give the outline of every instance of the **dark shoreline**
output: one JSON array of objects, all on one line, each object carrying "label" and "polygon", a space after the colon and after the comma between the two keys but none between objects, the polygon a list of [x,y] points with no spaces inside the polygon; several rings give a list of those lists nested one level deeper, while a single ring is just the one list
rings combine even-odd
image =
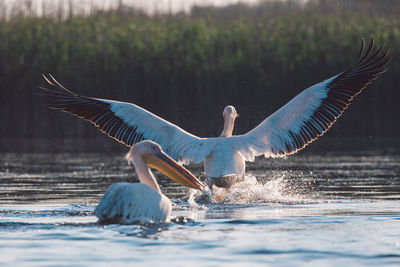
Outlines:
[{"label": "dark shoreline", "polygon": [[[110,138],[103,136],[99,133],[99,137],[84,139],[86,138],[67,138],[61,139],[53,138],[49,139],[45,138],[24,139],[18,138],[0,138],[0,153],[39,153],[43,152],[68,153],[93,153],[97,152],[118,153],[124,153],[128,151],[128,147]],[[395,154],[400,153],[400,137],[343,137],[323,136],[309,145],[298,153],[306,154],[313,153],[318,155],[327,153],[348,151],[354,153],[358,151],[374,151],[382,153]]]}]

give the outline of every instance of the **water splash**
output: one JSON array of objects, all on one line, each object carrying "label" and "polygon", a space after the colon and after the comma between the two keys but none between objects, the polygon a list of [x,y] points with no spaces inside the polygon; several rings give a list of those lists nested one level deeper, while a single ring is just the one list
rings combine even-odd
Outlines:
[{"label": "water splash", "polygon": [[229,189],[214,187],[212,191],[208,189],[201,193],[192,191],[190,196],[188,198],[188,202],[192,207],[196,207],[199,203],[203,204],[242,204],[265,203],[290,203],[288,204],[302,203],[306,201],[305,196],[297,193],[295,189],[287,181],[285,173],[280,173],[277,177],[275,173],[273,178],[265,181],[267,179],[259,180],[255,176],[247,173],[244,181],[234,185]]}]

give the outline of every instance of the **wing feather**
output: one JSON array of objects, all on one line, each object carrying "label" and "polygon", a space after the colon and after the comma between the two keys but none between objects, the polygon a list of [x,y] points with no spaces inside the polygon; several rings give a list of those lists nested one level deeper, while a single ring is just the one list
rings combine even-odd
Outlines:
[{"label": "wing feather", "polygon": [[208,139],[200,138],[187,132],[179,127],[136,105],[129,103],[83,96],[77,94],[67,89],[49,75],[49,77],[43,76],[51,88],[40,87],[42,90],[41,95],[43,95],[47,104],[50,108],[64,111],[88,121],[95,125],[98,129],[112,138],[130,147],[136,143],[146,139],[152,140],[160,144],[165,152],[176,160],[183,162],[190,161],[201,162],[209,153],[208,146],[205,144]]},{"label": "wing feather", "polygon": [[326,132],[350,104],[354,97],[358,94],[370,83],[387,70],[383,68],[390,62],[389,50],[384,51],[384,46],[380,47],[377,51],[373,52],[374,38],[372,37],[369,46],[364,54],[364,40],[362,40],[361,48],[357,58],[349,68],[335,76],[331,78],[306,89],[290,101],[284,106],[267,118],[255,128],[244,135],[238,137],[235,146],[247,160],[253,160],[255,156],[261,155],[277,157],[292,154],[303,148],[310,143]]}]

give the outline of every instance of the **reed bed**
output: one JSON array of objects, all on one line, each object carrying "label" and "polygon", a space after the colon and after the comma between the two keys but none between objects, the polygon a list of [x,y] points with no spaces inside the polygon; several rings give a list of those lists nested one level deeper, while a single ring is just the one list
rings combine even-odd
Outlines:
[{"label": "reed bed", "polygon": [[6,140],[21,138],[37,139],[54,142],[59,139],[78,138],[102,138],[91,126],[74,118],[46,109],[37,93],[37,86],[44,84],[41,73],[50,73],[67,87],[85,95],[134,102],[196,134],[203,136],[219,135],[222,125],[222,108],[228,104],[235,105],[241,116],[237,123],[236,134],[244,133],[307,87],[334,75],[349,65],[358,53],[362,36],[368,39],[373,34],[378,45],[385,43],[393,56],[389,72],[370,86],[330,132],[331,136],[398,136],[400,116],[398,105],[400,97],[398,80],[400,44],[400,5],[395,1],[354,1],[311,1],[305,4],[289,1],[265,1],[254,7],[239,4],[222,8],[208,7],[195,7],[188,13],[150,15],[126,6],[105,10],[93,10],[87,14],[74,13],[66,9],[39,15],[35,13],[17,12],[12,16],[0,19],[0,88],[3,99],[0,110],[0,120],[6,124],[0,130],[1,141],[0,148],[9,151]]}]

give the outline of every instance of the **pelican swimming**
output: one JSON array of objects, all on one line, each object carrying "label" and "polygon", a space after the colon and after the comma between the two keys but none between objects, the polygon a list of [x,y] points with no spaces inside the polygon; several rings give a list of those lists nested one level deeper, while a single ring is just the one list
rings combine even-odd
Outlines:
[{"label": "pelican swimming", "polygon": [[363,40],[358,56],[352,65],[342,72],[324,81],[307,88],[253,129],[242,135],[232,135],[233,128],[237,113],[234,107],[228,106],[223,110],[224,124],[223,131],[219,137],[203,138],[194,135],[134,104],[103,99],[81,96],[65,88],[50,75],[44,79],[51,85],[52,89],[44,89],[43,93],[50,108],[59,109],[87,120],[109,136],[130,147],[143,139],[149,139],[159,143],[167,154],[181,162],[192,161],[196,163],[204,162],[205,175],[209,184],[213,184],[221,187],[228,187],[244,178],[245,170],[245,161],[254,161],[255,156],[279,157],[295,153],[325,133],[349,105],[355,95],[359,93],[372,81],[385,71],[384,66],[390,61],[389,50],[384,51],[383,46],[373,53],[374,39],[372,39],[365,53]]},{"label": "pelican swimming", "polygon": [[168,222],[170,218],[172,210],[172,206],[171,202],[166,196],[161,193],[160,188],[156,180],[148,166],[155,168],[170,178],[183,185],[201,190],[203,189],[202,183],[187,170],[163,152],[161,147],[153,141],[145,140],[134,145],[130,150],[126,157],[129,163],[134,166],[139,179],[140,183],[129,183],[123,182],[112,184],[105,192],[94,212],[101,222],[125,224],[131,224],[138,221]]}]

